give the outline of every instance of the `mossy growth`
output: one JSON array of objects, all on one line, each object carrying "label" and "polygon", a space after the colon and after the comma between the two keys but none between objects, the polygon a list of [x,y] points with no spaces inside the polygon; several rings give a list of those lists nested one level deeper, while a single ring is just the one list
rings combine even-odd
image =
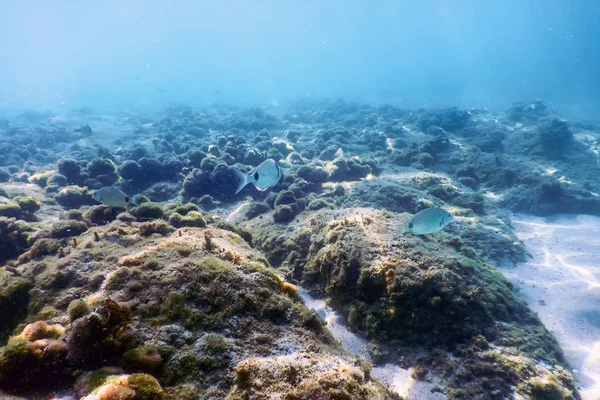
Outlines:
[{"label": "mossy growth", "polygon": [[41,207],[42,204],[38,201],[30,197],[16,196],[18,197],[16,197],[12,199],[20,208],[22,210],[26,212],[33,213],[37,212]]},{"label": "mossy growth", "polygon": [[211,223],[211,225],[217,228],[229,231],[237,234],[247,243],[251,246],[253,245],[253,240],[252,233],[245,229],[226,221],[218,220]]},{"label": "mossy growth", "polygon": [[131,210],[131,213],[139,220],[151,220],[163,218],[164,212],[160,204],[155,203],[151,202],[146,202],[141,204],[137,207]]},{"label": "mossy growth", "polygon": [[135,392],[134,400],[165,400],[165,394],[157,379],[147,374],[137,373],[127,377],[127,387],[132,388]]},{"label": "mossy growth", "polygon": [[555,374],[549,374],[543,378],[533,378],[518,386],[517,388],[517,392],[530,398],[538,400],[574,400],[579,398],[576,394],[574,381],[570,379],[567,381],[560,380]]},{"label": "mossy growth", "polygon": [[139,229],[140,235],[145,236],[149,236],[153,234],[159,234],[165,236],[173,232],[175,229],[165,221],[157,220],[158,221],[144,222],[139,225]]},{"label": "mossy growth", "polygon": [[207,223],[203,216],[200,212],[196,211],[189,211],[186,215],[182,215],[178,213],[174,213],[170,215],[168,222],[173,226],[177,228],[184,227],[206,227]]},{"label": "mossy growth", "polygon": [[80,299],[76,300],[70,301],[67,311],[69,317],[70,323],[90,313],[91,309],[86,301]]},{"label": "mossy growth", "polygon": [[49,179],[53,173],[51,172],[41,172],[33,175],[29,178],[29,182],[33,184],[37,185],[43,188],[45,187]]},{"label": "mossy growth", "polygon": [[53,255],[59,252],[61,245],[57,240],[49,238],[42,238],[37,240],[36,240],[32,247],[25,253],[19,256],[19,263],[22,263],[49,255]]},{"label": "mossy growth", "polygon": [[197,205],[193,203],[188,203],[184,204],[180,203],[169,203],[164,206],[165,217],[169,217],[175,213],[179,214],[183,216],[187,214],[192,211],[200,211]]},{"label": "mossy growth", "polygon": [[142,347],[131,349],[125,352],[121,358],[120,364],[126,372],[132,373],[133,372],[141,372],[152,373],[159,369],[162,363],[162,358],[155,347],[149,346]]},{"label": "mossy growth", "polygon": [[15,327],[26,315],[30,297],[29,293],[33,285],[30,281],[12,274],[0,268],[0,321],[3,321],[0,325],[0,342],[4,342]]},{"label": "mossy growth", "polygon": [[78,236],[88,230],[88,226],[85,222],[81,221],[73,220],[67,220],[63,221],[59,221],[53,224],[50,230],[50,236],[54,238],[64,238],[69,237]]},{"label": "mossy growth", "polygon": [[247,219],[252,219],[260,215],[270,211],[271,209],[269,205],[263,202],[256,202],[256,201],[249,204],[245,211],[245,215]]},{"label": "mossy growth", "polygon": [[280,205],[276,207],[273,216],[274,221],[278,223],[288,223],[294,220],[294,219],[298,213],[292,207],[288,205]]},{"label": "mossy growth", "polygon": [[225,353],[230,349],[230,346],[226,339],[222,335],[215,333],[210,333],[203,336],[205,351],[211,355],[215,355]]}]

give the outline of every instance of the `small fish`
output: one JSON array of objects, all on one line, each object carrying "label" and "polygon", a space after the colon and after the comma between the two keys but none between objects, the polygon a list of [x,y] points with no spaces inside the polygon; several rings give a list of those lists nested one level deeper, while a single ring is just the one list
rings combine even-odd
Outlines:
[{"label": "small fish", "polygon": [[132,200],[125,193],[118,189],[112,186],[106,186],[94,191],[92,198],[98,202],[108,206],[115,207],[125,207]]},{"label": "small fish", "polygon": [[413,216],[407,227],[410,232],[416,235],[421,235],[439,232],[455,219],[452,214],[445,210],[437,207],[430,207],[419,212]]},{"label": "small fish", "polygon": [[92,130],[88,123],[79,128],[75,129],[73,130],[86,136],[91,136],[92,134]]},{"label": "small fish", "polygon": [[248,173],[247,174],[235,168],[235,170],[240,182],[237,187],[236,194],[240,192],[248,183],[252,183],[259,191],[264,191],[276,185],[283,175],[283,171],[274,159],[267,159]]}]

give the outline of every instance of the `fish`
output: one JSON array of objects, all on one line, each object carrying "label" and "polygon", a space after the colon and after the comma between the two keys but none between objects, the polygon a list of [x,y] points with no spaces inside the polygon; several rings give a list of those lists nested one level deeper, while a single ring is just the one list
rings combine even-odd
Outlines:
[{"label": "fish", "polygon": [[87,137],[92,135],[92,130],[88,123],[86,124],[81,127],[76,129],[74,129],[74,131],[82,134]]},{"label": "fish", "polygon": [[260,191],[264,191],[276,185],[280,180],[283,175],[283,171],[276,161],[269,158],[246,174],[238,169],[235,169],[239,181],[235,194],[239,193],[245,186],[251,183]]},{"label": "fish", "polygon": [[443,229],[454,220],[454,216],[449,212],[441,208],[435,207],[430,207],[415,214],[407,226],[408,231],[416,235],[421,235],[435,233],[440,231]]},{"label": "fish", "polygon": [[111,207],[124,207],[131,202],[131,198],[123,192],[115,187],[111,186],[107,186],[101,188],[94,191],[92,198],[98,202]]}]

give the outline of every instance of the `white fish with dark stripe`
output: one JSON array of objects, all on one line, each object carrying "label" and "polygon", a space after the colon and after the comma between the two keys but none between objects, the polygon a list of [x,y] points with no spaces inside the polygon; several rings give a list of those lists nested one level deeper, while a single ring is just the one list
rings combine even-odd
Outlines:
[{"label": "white fish with dark stripe", "polygon": [[94,191],[92,198],[98,202],[108,206],[115,207],[125,207],[131,200],[125,193],[118,189],[112,186],[107,186]]},{"label": "white fish with dark stripe", "polygon": [[280,180],[283,175],[283,171],[276,161],[272,159],[267,159],[259,165],[246,174],[239,170],[235,169],[239,182],[237,187],[236,194],[240,192],[245,186],[251,183],[260,191],[264,191],[276,185]]},{"label": "white fish with dark stripe", "polygon": [[407,227],[410,232],[416,235],[421,235],[435,233],[440,231],[443,229],[454,220],[453,215],[444,209],[436,207],[430,207],[419,212],[413,216]]}]

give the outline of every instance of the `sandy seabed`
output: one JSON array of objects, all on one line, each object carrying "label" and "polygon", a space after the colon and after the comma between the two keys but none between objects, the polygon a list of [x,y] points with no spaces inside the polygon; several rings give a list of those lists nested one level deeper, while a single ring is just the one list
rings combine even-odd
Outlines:
[{"label": "sandy seabed", "polygon": [[555,334],[581,386],[581,395],[584,400],[600,400],[600,217],[584,215],[574,216],[561,215],[545,218],[517,215],[513,221],[517,234],[524,242],[532,257],[528,262],[520,264],[514,268],[502,270],[506,276],[518,285],[523,297],[529,304],[531,309],[537,313],[545,326]]}]

